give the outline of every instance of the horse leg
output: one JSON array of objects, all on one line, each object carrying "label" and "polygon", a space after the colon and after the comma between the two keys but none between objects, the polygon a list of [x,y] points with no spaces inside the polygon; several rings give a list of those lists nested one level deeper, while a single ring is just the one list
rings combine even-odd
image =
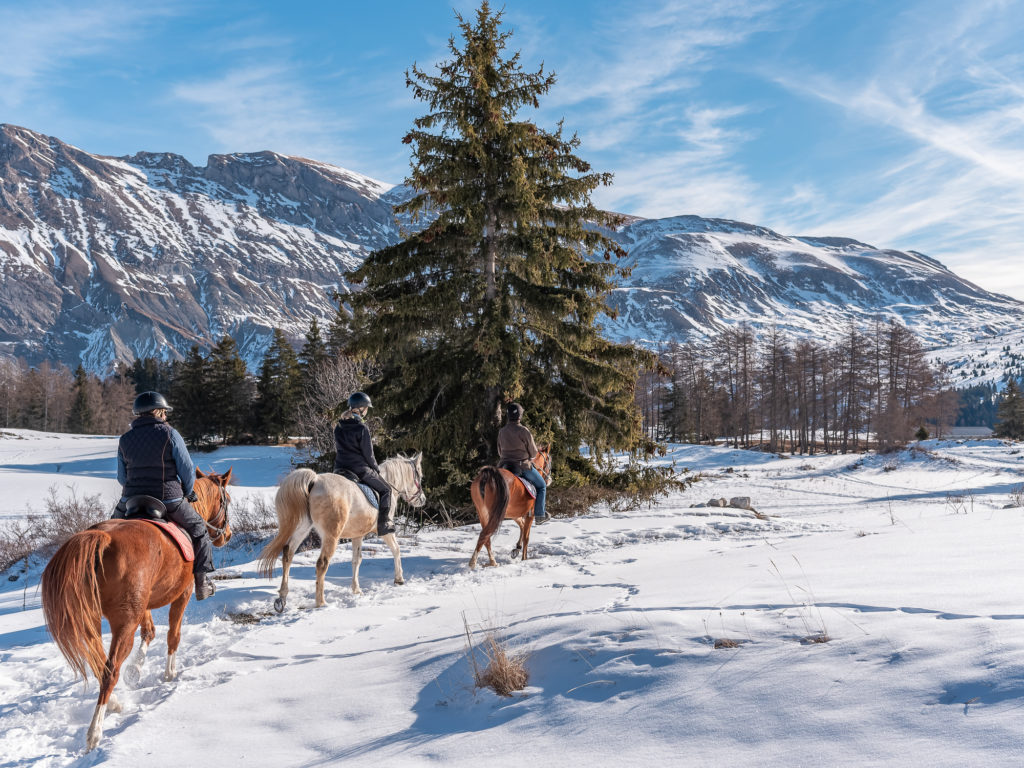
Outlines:
[{"label": "horse leg", "polygon": [[[479,535],[475,550],[470,560],[469,565],[470,570],[475,569],[480,551],[485,543],[485,533],[483,529],[484,524],[482,522],[482,529]],[[490,543],[488,538],[486,542],[489,553],[490,551]]]},{"label": "horse leg", "polygon": [[274,602],[275,610],[280,613],[284,610],[289,589],[289,578],[290,568],[296,551],[308,535],[312,527],[311,522],[304,520],[299,525],[281,552],[282,562],[282,579],[278,597]]},{"label": "horse leg", "polygon": [[354,594],[362,594],[359,584],[358,577],[358,573],[362,558],[361,552],[362,542],[362,537],[352,539],[352,583],[351,587]]},{"label": "horse leg", "polygon": [[176,652],[180,642],[182,621],[185,609],[192,593],[191,584],[191,578],[189,578],[187,587],[182,594],[171,603],[168,616],[168,635],[167,639],[168,653],[164,677],[164,681],[172,681],[176,676]]},{"label": "horse leg", "polygon": [[141,620],[141,616],[134,620],[110,621],[112,634],[111,644],[100,682],[100,691],[93,717],[87,732],[86,752],[96,748],[101,738],[103,729],[103,719],[108,708],[115,713],[121,711],[121,706],[112,692],[119,679],[120,667],[131,651],[135,630]]},{"label": "horse leg", "polygon": [[142,670],[147,650],[155,635],[155,629],[152,618],[151,611],[145,611],[140,629],[140,644],[132,655],[122,673],[125,684],[133,688],[137,686],[141,678]]},{"label": "horse leg", "polygon": [[328,533],[317,529],[322,541],[321,551],[316,563],[316,607],[322,607],[325,603],[324,595],[325,577],[328,567],[336,549],[339,531],[333,530]]},{"label": "horse leg", "polygon": [[524,546],[524,522],[522,518],[517,518],[515,521],[519,528],[519,538],[514,548],[511,553],[511,558],[516,560]]},{"label": "horse leg", "polygon": [[523,553],[522,554],[522,560],[524,561],[528,559],[528,545],[530,532],[534,518],[532,514],[526,518],[525,522],[522,526],[522,532],[521,537]]},{"label": "horse leg", "polygon": [[383,541],[388,545],[394,557],[395,571],[394,583],[397,585],[404,585],[404,577],[401,564],[400,552],[396,534],[392,533],[383,537]]}]

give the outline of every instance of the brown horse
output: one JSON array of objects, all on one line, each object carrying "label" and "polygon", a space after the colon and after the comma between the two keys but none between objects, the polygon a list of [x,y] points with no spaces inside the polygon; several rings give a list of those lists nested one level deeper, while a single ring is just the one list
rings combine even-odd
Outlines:
[{"label": "brown horse", "polygon": [[[513,519],[521,529],[519,539],[511,554],[513,559],[522,554],[522,560],[527,560],[529,536],[534,517],[534,499],[527,492],[517,477],[507,470],[488,466],[479,471],[471,486],[471,494],[481,527],[481,532],[469,564],[470,570],[475,568],[481,548],[486,546],[489,561],[486,565],[497,566],[491,547],[491,537],[496,533],[504,519]],[[544,446],[532,463],[544,478],[546,483],[550,484],[551,470],[550,446]]]},{"label": "brown horse", "polygon": [[[136,629],[141,626],[141,646],[126,672],[126,679],[139,678],[146,649],[156,634],[150,610],[169,604],[168,655],[164,679],[170,681],[176,674],[175,656],[180,640],[180,629],[185,608],[193,591],[192,563],[184,560],[178,548],[166,533],[144,520],[107,520],[74,535],[59,548],[42,573],[42,606],[48,630],[72,669],[85,679],[88,665],[100,684],[99,697],[87,735],[87,752],[98,746],[102,733],[102,723],[106,710],[119,712],[122,708],[112,692],[119,679],[121,666],[131,650]],[[206,522],[214,546],[222,546],[232,537],[226,511],[230,500],[226,488],[233,472],[206,475],[196,469],[197,480],[194,487],[199,499],[193,506]],[[112,637],[109,652],[105,654],[102,643],[102,617],[108,618]]]}]

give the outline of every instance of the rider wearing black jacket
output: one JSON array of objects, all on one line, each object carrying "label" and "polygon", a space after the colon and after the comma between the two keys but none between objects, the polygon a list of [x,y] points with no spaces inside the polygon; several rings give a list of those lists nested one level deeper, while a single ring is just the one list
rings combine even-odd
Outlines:
[{"label": "rider wearing black jacket", "polygon": [[348,410],[341,416],[334,430],[336,453],[334,467],[334,473],[343,474],[347,471],[358,477],[359,482],[368,486],[379,494],[378,536],[383,536],[396,531],[393,524],[392,487],[380,476],[380,469],[375,459],[369,430],[364,421],[367,411],[372,406],[369,396],[361,392],[355,392],[348,399]]}]

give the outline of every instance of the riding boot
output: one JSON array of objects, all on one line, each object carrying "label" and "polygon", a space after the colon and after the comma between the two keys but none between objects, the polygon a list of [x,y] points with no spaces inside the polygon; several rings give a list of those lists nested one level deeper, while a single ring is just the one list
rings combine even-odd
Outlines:
[{"label": "riding boot", "polygon": [[395,528],[389,514],[389,510],[382,505],[382,504],[378,515],[377,532],[378,536],[382,537],[395,532]]},{"label": "riding boot", "polygon": [[215,594],[216,589],[215,585],[206,572],[197,572],[195,575],[195,592],[196,600],[200,601]]}]

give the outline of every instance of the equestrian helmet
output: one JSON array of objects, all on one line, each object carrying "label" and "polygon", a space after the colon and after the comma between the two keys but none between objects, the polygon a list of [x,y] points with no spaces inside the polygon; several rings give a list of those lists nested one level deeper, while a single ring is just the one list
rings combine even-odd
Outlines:
[{"label": "equestrian helmet", "polygon": [[517,403],[512,403],[507,406],[507,415],[509,420],[515,422],[520,422],[524,414],[523,407]]},{"label": "equestrian helmet", "polygon": [[355,392],[349,396],[347,403],[348,407],[350,410],[362,407],[371,408],[372,405],[370,397],[364,392]]},{"label": "equestrian helmet", "polygon": [[148,391],[140,394],[135,398],[133,405],[133,414],[138,415],[148,413],[157,410],[164,410],[171,413],[173,409],[169,404],[166,399],[161,393],[153,391]]}]

